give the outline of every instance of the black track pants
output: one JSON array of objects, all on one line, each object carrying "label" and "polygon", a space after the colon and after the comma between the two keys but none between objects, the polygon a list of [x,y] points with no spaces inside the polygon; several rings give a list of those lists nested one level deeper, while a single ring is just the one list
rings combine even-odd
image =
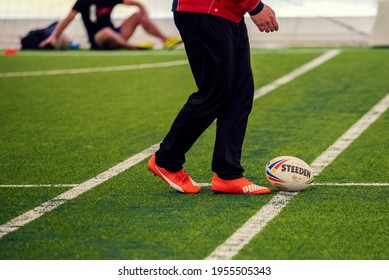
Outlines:
[{"label": "black track pants", "polygon": [[[239,24],[223,18],[205,14],[196,13],[174,12],[174,20],[183,40],[190,65],[198,90],[189,97],[186,103],[178,114],[172,125],[170,130],[161,144],[160,149],[157,153],[157,164],[173,172],[181,170],[185,160],[185,154],[192,146],[199,137],[210,125],[216,118],[217,127],[212,166],[212,170],[218,174],[222,179],[235,179],[243,176],[243,169],[240,163],[242,148],[248,119],[252,106],[254,89],[250,58],[250,50],[246,26],[243,19]],[[179,88],[179,80],[176,84]]]}]

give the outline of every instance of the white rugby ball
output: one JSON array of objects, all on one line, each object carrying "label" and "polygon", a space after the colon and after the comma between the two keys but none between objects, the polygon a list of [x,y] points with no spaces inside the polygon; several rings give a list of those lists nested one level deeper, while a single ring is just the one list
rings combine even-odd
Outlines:
[{"label": "white rugby ball", "polygon": [[266,166],[266,176],[271,185],[275,186],[281,190],[288,191],[300,191],[308,188],[312,183],[314,179],[313,170],[306,162],[296,157],[290,156],[281,156],[273,159],[268,162]]}]

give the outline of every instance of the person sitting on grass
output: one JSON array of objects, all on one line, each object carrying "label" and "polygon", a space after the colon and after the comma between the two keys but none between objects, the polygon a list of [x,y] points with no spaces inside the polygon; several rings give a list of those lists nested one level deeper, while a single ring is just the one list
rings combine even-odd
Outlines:
[{"label": "person sitting on grass", "polygon": [[[164,48],[171,49],[182,43],[182,40],[174,37],[169,37],[163,33],[149,17],[146,9],[140,2],[129,0],[77,0],[69,13],[56,27],[50,36],[40,43],[40,48],[43,48],[49,44],[55,46],[57,40],[65,29],[80,12],[88,35],[91,49],[97,50],[126,49],[148,49],[152,48],[152,44],[142,45],[138,46],[127,42],[134,33],[137,26],[141,25],[147,33],[158,38],[163,42]],[[111,14],[114,7],[119,4],[133,6],[137,6],[140,10],[129,17],[117,28],[113,25],[111,18]]]}]

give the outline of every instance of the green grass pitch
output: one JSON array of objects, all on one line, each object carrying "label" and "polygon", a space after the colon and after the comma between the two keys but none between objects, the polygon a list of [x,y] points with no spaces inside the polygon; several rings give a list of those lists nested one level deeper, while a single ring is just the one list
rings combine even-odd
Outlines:
[{"label": "green grass pitch", "polygon": [[[183,50],[140,52],[107,52],[95,53],[87,51],[52,52],[22,52],[17,56],[0,56],[0,225],[1,225],[72,188],[67,184],[80,184],[162,140],[176,114],[188,97],[196,88],[188,65],[121,71],[108,71],[74,74],[67,74],[66,70],[102,67],[113,67],[186,60]],[[214,195],[206,185],[199,195],[183,195],[169,188],[147,170],[146,160],[18,229],[0,238],[0,260],[39,259],[195,260],[205,259],[275,195],[277,191],[274,187],[271,195],[261,196]],[[315,178],[316,184],[297,196],[233,258],[244,260],[268,259],[273,260],[389,260],[389,171],[389,112],[387,111]],[[311,163],[389,92],[389,49],[342,48],[340,54],[323,64],[255,101],[247,130],[242,159],[246,177],[259,184],[269,186],[264,174],[266,162],[279,155],[293,155]],[[252,64],[256,88],[264,86],[319,56],[329,49],[318,48],[252,49]],[[210,183],[212,176],[210,166],[216,126],[211,125],[187,155],[186,170],[197,182]],[[41,70],[40,76],[4,77],[5,73],[17,73]],[[51,69],[66,72],[58,75],[45,75]],[[337,182],[341,185],[319,185]],[[367,184],[362,186],[346,183]]]}]

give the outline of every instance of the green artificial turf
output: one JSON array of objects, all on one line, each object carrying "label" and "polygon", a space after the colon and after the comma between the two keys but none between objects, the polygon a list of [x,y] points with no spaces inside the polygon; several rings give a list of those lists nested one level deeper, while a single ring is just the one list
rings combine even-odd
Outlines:
[{"label": "green artificial turf", "polygon": [[[214,195],[206,185],[199,195],[183,195],[174,191],[147,170],[146,160],[0,239],[0,259],[204,259],[239,228],[278,192],[263,176],[266,162],[276,156],[293,155],[311,163],[388,93],[389,53],[387,49],[344,48],[339,55],[315,69],[255,101],[247,130],[242,157],[246,177],[254,182],[271,187],[273,194],[263,196]],[[191,92],[196,90],[188,65],[163,68],[67,75],[0,78],[0,169],[0,184],[75,184],[84,182],[122,161],[162,140],[175,116]],[[234,259],[387,259],[389,250],[386,234],[388,223],[388,186],[315,186],[297,195]],[[386,112],[315,179],[315,183],[389,183],[388,166],[388,112]],[[186,59],[182,50],[165,52],[101,54],[80,51],[80,55],[24,53],[16,57],[0,57],[0,72],[30,71],[127,65]],[[326,49],[253,50],[252,63],[256,88],[266,85],[324,53]],[[63,192],[68,188],[17,188],[0,188],[2,224]],[[212,176],[211,163],[215,129],[214,123],[200,138],[187,155],[186,170],[197,182],[210,183]]]}]

